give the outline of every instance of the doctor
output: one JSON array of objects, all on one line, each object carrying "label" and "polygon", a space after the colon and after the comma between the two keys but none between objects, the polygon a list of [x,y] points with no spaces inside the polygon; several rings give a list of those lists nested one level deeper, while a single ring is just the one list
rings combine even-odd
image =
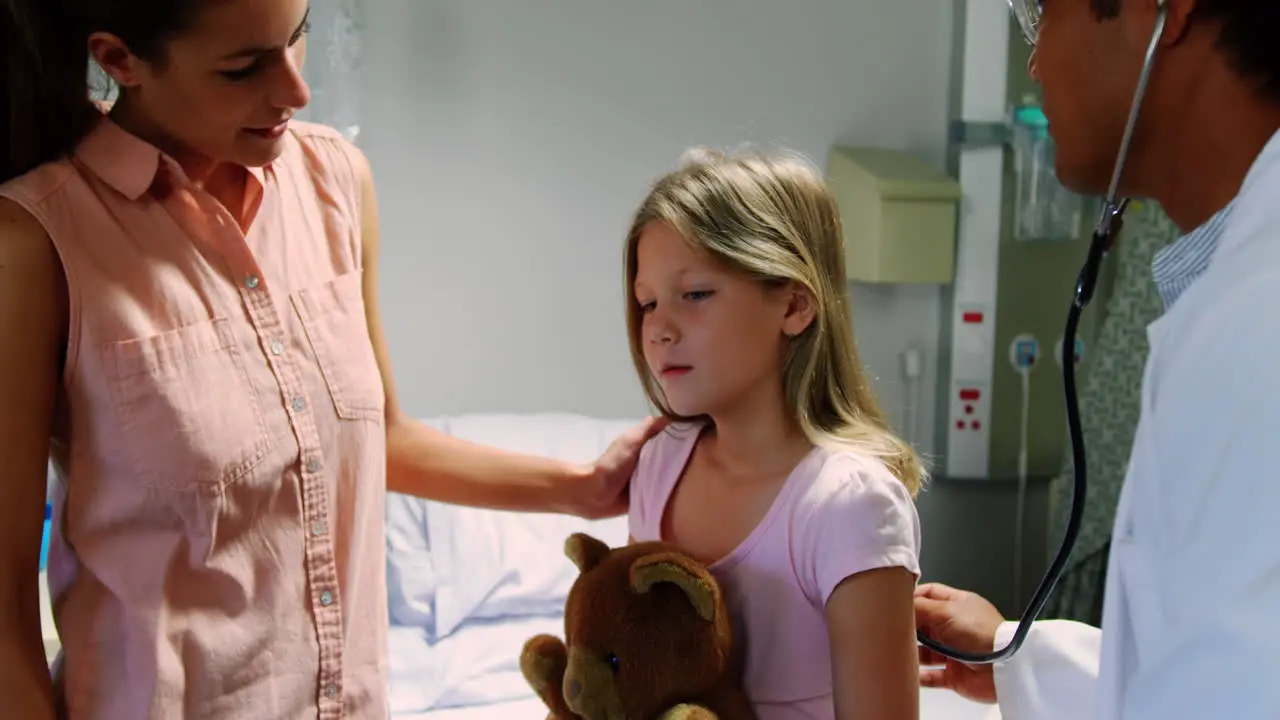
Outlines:
[{"label": "doctor", "polygon": [[[968,697],[998,703],[1004,720],[1220,718],[1239,720],[1280,717],[1280,348],[1280,48],[1275,42],[1280,6],[1275,0],[1167,0],[1167,19],[1121,187],[1123,196],[1154,198],[1186,234],[1166,250],[1160,265],[1175,271],[1158,280],[1167,312],[1147,329],[1150,343],[1139,424],[1115,523],[1102,630],[1066,621],[1036,622],[1019,653],[1000,665],[968,667],[955,663],[922,672],[922,685],[950,688]],[[1030,72],[1043,86],[1044,107],[1057,145],[1058,176],[1073,190],[1100,195],[1105,191],[1145,53],[1156,24],[1158,0],[1053,0],[1041,3],[1042,15]],[[984,651],[1005,646],[1015,627],[978,595],[932,583],[917,591],[917,623],[924,633],[959,650]]]}]

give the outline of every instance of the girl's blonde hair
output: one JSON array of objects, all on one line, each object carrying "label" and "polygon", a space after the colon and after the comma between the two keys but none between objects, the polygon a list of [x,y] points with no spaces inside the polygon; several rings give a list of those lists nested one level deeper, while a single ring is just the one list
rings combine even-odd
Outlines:
[{"label": "girl's blonde hair", "polygon": [[789,340],[783,364],[785,401],[804,434],[816,445],[855,450],[881,459],[915,496],[927,474],[916,452],[893,432],[882,414],[858,356],[847,294],[843,235],[837,206],[817,169],[803,159],[787,154],[726,154],[700,149],[688,152],[680,167],[657,181],[635,213],[625,244],[625,284],[628,332],[632,358],[650,401],[668,418],[687,421],[672,410],[644,358],[640,308],[632,294],[637,272],[637,244],[644,228],[654,221],[665,222],[690,243],[738,272],[767,283],[792,282],[808,290],[816,304],[814,319],[805,331]]}]

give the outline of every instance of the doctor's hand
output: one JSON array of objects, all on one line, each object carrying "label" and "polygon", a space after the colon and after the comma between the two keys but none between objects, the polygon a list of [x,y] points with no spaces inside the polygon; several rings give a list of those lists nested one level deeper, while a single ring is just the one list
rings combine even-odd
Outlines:
[{"label": "doctor's hand", "polygon": [[[915,593],[915,612],[917,629],[928,637],[942,644],[964,652],[984,653],[993,651],[998,627],[1005,619],[989,601],[974,593],[959,590],[937,583],[928,583],[918,587]],[[925,687],[950,689],[971,700],[988,703],[997,702],[992,665],[968,665],[942,656],[920,645],[919,658],[921,666],[920,683]],[[942,665],[940,668],[925,668],[926,665]]]},{"label": "doctor's hand", "polygon": [[588,488],[579,494],[574,503],[573,513],[589,519],[612,517],[625,513],[628,508],[628,485],[636,467],[641,449],[648,440],[667,426],[668,421],[661,417],[651,417],[626,431],[614,440],[599,459],[589,468]]}]

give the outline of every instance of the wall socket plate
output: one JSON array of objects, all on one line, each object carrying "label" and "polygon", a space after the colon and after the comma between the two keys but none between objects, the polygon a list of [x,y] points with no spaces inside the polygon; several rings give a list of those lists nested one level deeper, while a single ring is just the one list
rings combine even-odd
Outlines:
[{"label": "wall socket plate", "polygon": [[954,384],[951,390],[948,436],[949,449],[948,462],[948,478],[982,478],[986,476],[986,466],[990,443],[989,424],[991,407],[989,385],[982,383],[961,383]]},{"label": "wall socket plate", "polygon": [[1009,346],[1009,362],[1016,372],[1032,371],[1040,360],[1040,349],[1038,341],[1033,335],[1023,333],[1014,337]]}]

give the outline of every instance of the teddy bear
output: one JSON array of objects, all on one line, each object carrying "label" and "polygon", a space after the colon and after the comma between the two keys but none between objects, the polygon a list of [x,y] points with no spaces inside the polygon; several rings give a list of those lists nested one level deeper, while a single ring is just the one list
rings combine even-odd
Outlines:
[{"label": "teddy bear", "polygon": [[549,709],[553,720],[755,720],[755,714],[740,685],[740,666],[735,660],[731,623],[720,585],[703,564],[669,544],[660,542],[636,543],[614,549],[586,533],[575,533],[566,540],[565,553],[580,570],[565,604],[565,641],[550,635],[538,635],[525,642],[520,659],[522,674]]}]

